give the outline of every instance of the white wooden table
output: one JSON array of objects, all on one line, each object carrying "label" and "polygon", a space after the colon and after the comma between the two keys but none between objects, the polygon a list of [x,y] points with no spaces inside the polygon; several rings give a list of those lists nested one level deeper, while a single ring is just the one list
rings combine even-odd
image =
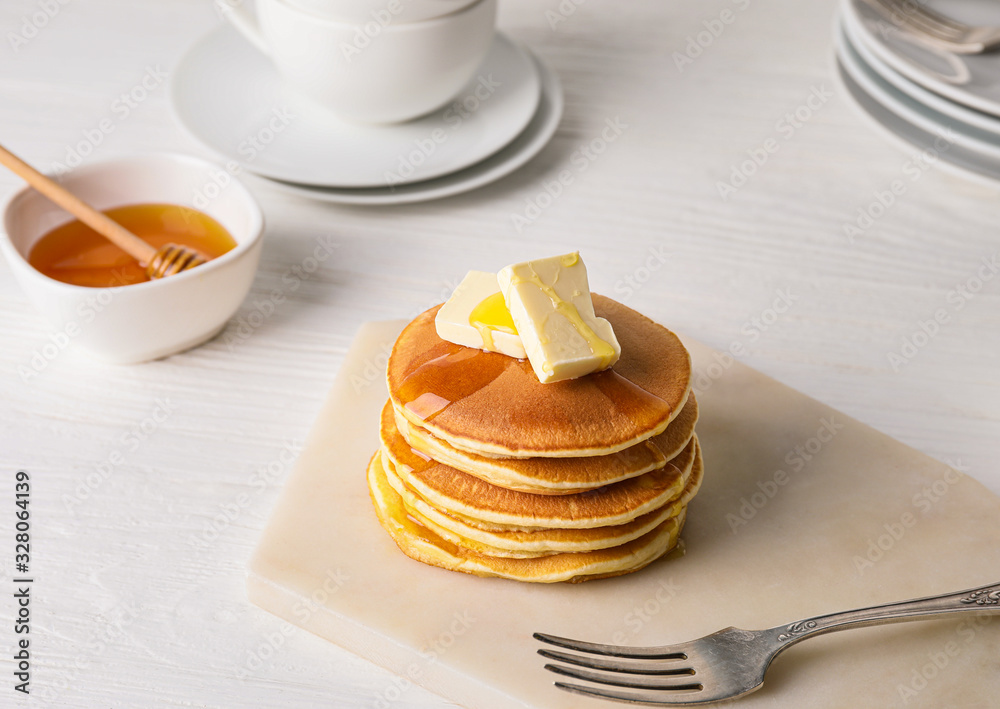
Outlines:
[{"label": "white wooden table", "polygon": [[[27,380],[17,374],[48,341],[48,330],[0,264],[0,453],[5,491],[0,492],[0,596],[0,705],[13,706],[13,471],[26,469],[32,476],[32,700],[37,706],[370,707],[389,695],[399,707],[445,707],[441,699],[247,604],[243,588],[244,568],[289,469],[358,325],[367,320],[409,317],[444,298],[466,269],[496,269],[519,259],[581,249],[595,288],[719,349],[743,345],[743,361],[941,460],[950,461],[1000,494],[1000,276],[982,264],[998,258],[997,190],[928,167],[912,179],[912,158],[875,133],[838,91],[831,56],[832,0],[630,0],[502,0],[499,25],[549,61],[565,84],[566,115],[551,146],[521,171],[487,188],[443,201],[392,208],[343,208],[292,198],[260,181],[249,182],[264,207],[269,225],[260,272],[239,316],[219,338],[191,352],[136,367],[105,366],[70,348]],[[164,79],[123,110],[121,101],[151,72],[168,74],[188,45],[222,21],[208,1],[6,0],[0,7],[0,140],[38,166],[49,167],[98,126],[111,125],[88,159],[162,149],[204,154],[171,119]],[[850,238],[845,230],[898,178],[906,191],[873,225]],[[305,278],[284,279],[311,253],[317,238],[336,243],[335,257]],[[573,179],[527,227],[516,227],[564,169]],[[240,327],[275,287],[288,298],[251,333]],[[767,147],[768,159],[732,194],[718,185]],[[948,321],[905,357],[904,346],[942,308]],[[625,126],[613,142],[597,143],[608,120]],[[20,187],[17,178],[0,171],[0,198]]]}]

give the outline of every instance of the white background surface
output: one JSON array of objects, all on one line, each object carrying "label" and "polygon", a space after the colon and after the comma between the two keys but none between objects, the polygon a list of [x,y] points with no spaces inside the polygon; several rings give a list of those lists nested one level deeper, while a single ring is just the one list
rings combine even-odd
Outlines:
[{"label": "white background surface", "polygon": [[[248,181],[265,209],[269,225],[260,274],[237,319],[214,341],[189,353],[135,367],[109,367],[67,348],[28,379],[20,375],[49,341],[49,331],[0,264],[0,458],[8,488],[0,497],[1,578],[11,579],[14,469],[33,474],[33,702],[40,706],[373,706],[402,680],[249,606],[243,590],[244,567],[290,466],[357,326],[365,320],[409,317],[443,299],[467,269],[494,270],[517,259],[581,249],[595,288],[719,349],[745,345],[743,361],[973,476],[1000,494],[1000,277],[993,276],[971,300],[955,295],[998,250],[996,190],[930,168],[914,171],[914,156],[888,145],[838,92],[831,61],[832,2],[801,3],[783,0],[586,3],[503,0],[499,25],[548,60],[565,83],[567,112],[553,143],[523,170],[489,187],[449,200],[396,208],[336,208],[286,196],[258,180]],[[102,123],[113,126],[88,159],[164,149],[201,153],[171,120],[165,79],[127,112],[117,98],[172,67],[188,45],[222,20],[208,2],[97,0],[65,4],[16,52],[10,40],[44,4],[34,0],[11,0],[0,5],[0,141],[45,170]],[[724,201],[716,184],[769,140],[778,148],[742,187]],[[852,243],[844,229],[898,179],[905,193]],[[948,320],[913,357],[894,368],[888,358],[940,308]],[[0,604],[1,696],[11,698],[12,598]],[[677,55],[726,8],[734,17],[691,63],[678,67]],[[514,221],[563,171],[573,180],[520,232]],[[403,687],[397,707],[435,707],[447,704],[417,687]],[[600,154],[584,152],[610,121],[627,126]],[[337,247],[319,269],[301,278],[319,239]],[[275,288],[286,299],[272,311],[254,316]],[[20,188],[17,178],[0,172],[0,197]],[[772,321],[770,307],[784,293],[794,305]],[[794,125],[783,117],[798,111],[805,120]]]}]

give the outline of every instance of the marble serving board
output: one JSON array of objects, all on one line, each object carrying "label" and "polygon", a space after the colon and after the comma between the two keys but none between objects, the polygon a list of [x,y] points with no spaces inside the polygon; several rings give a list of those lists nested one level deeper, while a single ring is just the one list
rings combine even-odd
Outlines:
[{"label": "marble serving board", "polygon": [[[691,506],[683,537],[687,552],[626,577],[576,584],[537,585],[474,577],[426,566],[402,555],[375,519],[365,484],[365,465],[378,445],[377,422],[387,394],[384,378],[386,356],[403,322],[367,323],[357,335],[255,552],[248,574],[249,599],[270,612],[399,674],[370,705],[382,707],[403,702],[408,683],[416,683],[467,707],[488,709],[614,706],[557,690],[530,634],[536,631],[600,642],[647,645],[689,640],[728,626],[764,628],[819,614],[1000,582],[1000,499],[961,471],[961,460],[946,466],[697,342],[684,340],[692,354],[702,416],[698,426],[705,457],[705,483]],[[739,707],[987,707],[1000,696],[1000,614],[969,615],[833,633],[796,645],[774,661],[762,689],[736,702]]]}]

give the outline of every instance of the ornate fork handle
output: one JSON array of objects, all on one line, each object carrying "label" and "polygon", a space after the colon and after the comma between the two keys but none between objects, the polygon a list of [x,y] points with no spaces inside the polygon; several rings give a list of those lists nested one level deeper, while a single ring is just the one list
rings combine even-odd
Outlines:
[{"label": "ornate fork handle", "polygon": [[1000,611],[1000,582],[977,588],[959,592],[863,608],[813,617],[763,631],[772,636],[780,651],[793,644],[809,637],[830,632],[873,625],[923,619],[934,616],[966,612]]}]

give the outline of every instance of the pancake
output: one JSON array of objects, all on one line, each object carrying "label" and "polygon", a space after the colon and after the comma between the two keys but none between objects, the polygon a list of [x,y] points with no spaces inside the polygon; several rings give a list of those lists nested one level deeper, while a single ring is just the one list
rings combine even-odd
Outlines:
[{"label": "pancake", "polygon": [[401,482],[384,455],[381,462],[388,482],[400,496],[408,514],[440,537],[454,544],[483,554],[495,556],[528,557],[557,553],[590,551],[620,545],[642,536],[666,520],[679,515],[699,490],[703,476],[703,465],[700,453],[696,458],[688,483],[680,496],[661,507],[624,524],[583,529],[556,529],[540,528],[516,531],[488,531],[480,529],[435,508]]},{"label": "pancake", "polygon": [[418,561],[447,569],[481,576],[500,577],[514,580],[547,583],[568,581],[575,582],[624,574],[640,569],[662,556],[675,546],[684,521],[684,514],[665,521],[646,534],[625,544],[610,548],[580,553],[563,553],[533,558],[507,558],[490,556],[462,548],[443,539],[415,521],[408,515],[400,497],[387,482],[382,465],[382,456],[376,453],[370,461],[367,474],[369,489],[378,520],[404,554]]},{"label": "pancake", "polygon": [[436,336],[434,318],[440,306],[428,310],[406,326],[395,343],[387,366],[387,381],[394,408],[408,420],[454,448],[479,455],[522,458],[539,457],[578,457],[614,454],[663,432],[683,407],[690,391],[691,365],[687,351],[674,333],[624,305],[595,294],[593,298],[596,315],[610,320],[623,353],[613,368],[571,380],[542,384],[527,361],[449,343]]},{"label": "pancake", "polygon": [[395,472],[404,483],[434,507],[460,517],[507,528],[553,527],[558,528],[584,528],[623,524],[662,506],[682,493],[692,470],[697,451],[697,436],[693,436],[682,452],[660,469],[607,486],[571,495],[541,495],[502,488],[443,464],[411,448],[396,428],[392,416],[384,416],[380,433],[384,453],[389,459]]},{"label": "pancake", "polygon": [[696,399],[691,392],[681,411],[662,433],[611,455],[570,458],[504,458],[486,457],[459,450],[412,423],[387,404],[382,415],[384,420],[388,410],[394,414],[396,427],[410,446],[444,464],[500,487],[538,494],[571,494],[617,482],[658,469],[681,452],[693,434],[699,413]]}]

